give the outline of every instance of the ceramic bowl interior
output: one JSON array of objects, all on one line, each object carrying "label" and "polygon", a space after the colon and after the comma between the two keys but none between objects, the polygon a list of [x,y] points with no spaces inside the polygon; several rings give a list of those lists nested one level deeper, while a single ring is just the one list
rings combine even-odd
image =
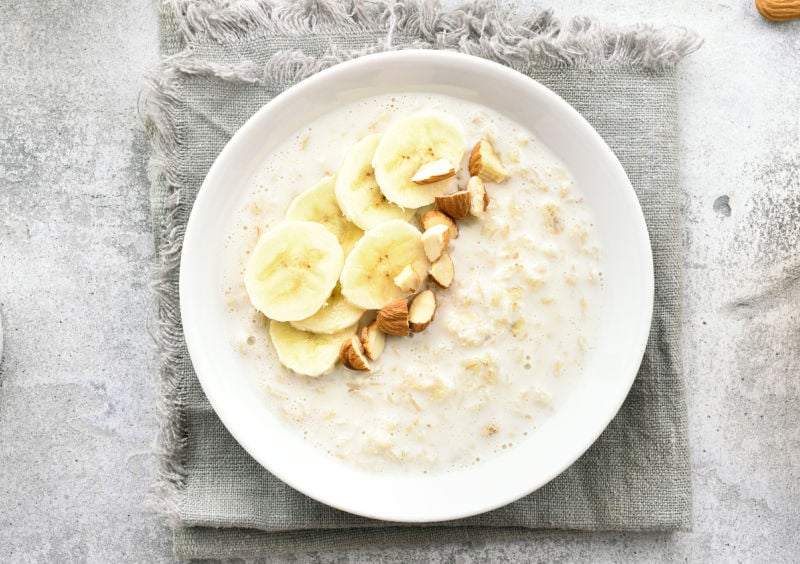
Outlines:
[{"label": "ceramic bowl interior", "polygon": [[[510,503],[546,484],[584,453],[614,417],[633,383],[647,340],[653,305],[653,268],[648,234],[638,201],[622,166],[595,130],[570,105],[543,85],[503,66],[470,56],[431,51],[403,51],[363,57],[320,73],[281,94],[255,114],[228,143],[209,172],[196,201],[186,230],[180,274],[180,303],[187,345],[200,382],[214,409],[236,440],[265,468],[300,492],[334,507],[363,516],[399,522],[443,521],[476,514]],[[312,120],[341,106],[369,96],[410,91],[439,93],[479,103],[504,114],[532,131],[568,167],[594,216],[602,251],[604,277],[602,315],[597,344],[589,354],[581,380],[562,405],[537,431],[502,454],[467,469],[431,476],[406,476],[373,474],[354,468],[316,449],[286,430],[285,423],[271,410],[259,386],[241,370],[229,338],[220,334],[225,314],[219,260],[226,234],[246,187],[279,143]]]}]

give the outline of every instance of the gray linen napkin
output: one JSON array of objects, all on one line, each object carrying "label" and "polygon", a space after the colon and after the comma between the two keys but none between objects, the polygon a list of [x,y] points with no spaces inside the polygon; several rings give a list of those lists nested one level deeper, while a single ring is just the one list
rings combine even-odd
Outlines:
[{"label": "gray linen napkin", "polygon": [[[434,3],[409,1],[345,4],[331,0],[294,3],[173,0],[162,7],[161,47],[165,58],[146,88],[145,122],[152,140],[154,170],[151,197],[159,263],[155,290],[158,315],[156,337],[160,352],[160,378],[164,424],[158,440],[161,473],[154,492],[158,507],[174,525],[175,552],[182,559],[449,541],[522,538],[542,529],[614,530],[669,530],[690,528],[690,487],[684,392],[681,361],[681,246],[677,157],[675,65],[700,42],[684,29],[655,30],[646,26],[613,29],[584,18],[561,24],[546,10],[521,18],[501,7],[477,4],[446,12]],[[184,228],[203,177],[226,142],[257,109],[288,87],[319,70],[361,54],[413,46],[457,50],[501,62],[547,85],[579,110],[607,141],[625,167],[643,207],[653,246],[656,284],[654,317],[644,361],[628,399],[609,427],[585,455],[556,479],[524,499],[489,513],[455,522],[417,526],[399,526],[358,517],[322,505],[289,488],[253,461],[225,430],[201,390],[183,341],[178,302],[178,268]]]}]

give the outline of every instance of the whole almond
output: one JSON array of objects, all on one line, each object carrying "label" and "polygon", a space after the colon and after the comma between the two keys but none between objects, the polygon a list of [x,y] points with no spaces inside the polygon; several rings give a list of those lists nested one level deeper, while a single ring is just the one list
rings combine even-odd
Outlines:
[{"label": "whole almond", "polygon": [[755,5],[759,13],[765,18],[772,21],[780,22],[800,18],[800,0],[755,0]]}]

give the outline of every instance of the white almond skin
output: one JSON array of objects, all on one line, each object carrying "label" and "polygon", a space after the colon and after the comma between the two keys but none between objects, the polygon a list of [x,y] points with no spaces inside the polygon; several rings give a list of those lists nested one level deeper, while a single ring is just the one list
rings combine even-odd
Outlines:
[{"label": "white almond skin", "polygon": [[432,262],[438,259],[450,241],[449,229],[447,225],[440,224],[432,227],[424,232],[421,239],[423,244],[424,250],[428,260]]},{"label": "white almond skin", "polygon": [[467,184],[467,191],[471,194],[470,207],[470,214],[476,217],[480,217],[484,215],[487,205],[488,205],[485,186],[483,181],[480,177],[474,176],[470,178]]},{"label": "white almond skin", "polygon": [[421,224],[424,231],[436,225],[441,224],[447,225],[451,240],[458,238],[459,234],[458,226],[454,220],[444,212],[437,210],[430,210],[421,217]]},{"label": "white almond skin", "polygon": [[446,289],[450,287],[454,279],[454,264],[451,257],[448,253],[442,253],[441,257],[434,262],[431,266],[429,273],[430,278],[439,286]]},{"label": "white almond skin", "polygon": [[489,182],[503,182],[508,177],[508,173],[488,140],[484,139],[480,139],[472,149],[469,160],[469,171],[471,175],[478,176],[483,180]]},{"label": "white almond skin", "polygon": [[447,179],[455,175],[455,168],[449,160],[445,159],[442,159],[422,165],[412,177],[412,181],[418,184],[427,184]]},{"label": "white almond skin", "polygon": [[426,290],[418,295],[413,301],[409,310],[409,326],[413,332],[419,332],[424,330],[434,319],[437,305],[435,296],[431,290]]},{"label": "white almond skin", "polygon": [[361,332],[361,341],[364,348],[365,355],[371,360],[378,360],[383,352],[385,347],[386,339],[386,335],[377,327],[377,323],[373,321],[373,323],[363,328]]},{"label": "white almond skin", "polygon": [[421,280],[419,276],[409,264],[394,278],[395,285],[402,290],[410,294],[416,293],[421,285]]}]

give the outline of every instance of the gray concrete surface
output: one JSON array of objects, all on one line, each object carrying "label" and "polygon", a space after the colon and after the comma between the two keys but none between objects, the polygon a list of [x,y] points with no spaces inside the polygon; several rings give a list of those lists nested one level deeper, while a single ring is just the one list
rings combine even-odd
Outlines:
[{"label": "gray concrete surface", "polygon": [[[0,304],[5,326],[5,350],[0,369],[0,562],[172,562],[169,532],[142,504],[155,467],[148,448],[155,432],[153,351],[146,327],[148,304],[147,273],[152,253],[147,197],[146,144],[135,110],[143,72],[157,61],[157,11],[153,0],[0,1]],[[792,562],[800,558],[800,351],[800,22],[775,26],[760,19],[748,0],[667,0],[660,2],[570,0],[559,4],[561,15],[586,13],[621,22],[646,21],[691,26],[706,37],[706,45],[686,62],[681,79],[682,177],[685,193],[685,345],[694,492],[694,530],[688,534],[548,534],[532,542],[301,555],[287,559],[300,562],[473,562],[477,561],[714,562]]]}]

